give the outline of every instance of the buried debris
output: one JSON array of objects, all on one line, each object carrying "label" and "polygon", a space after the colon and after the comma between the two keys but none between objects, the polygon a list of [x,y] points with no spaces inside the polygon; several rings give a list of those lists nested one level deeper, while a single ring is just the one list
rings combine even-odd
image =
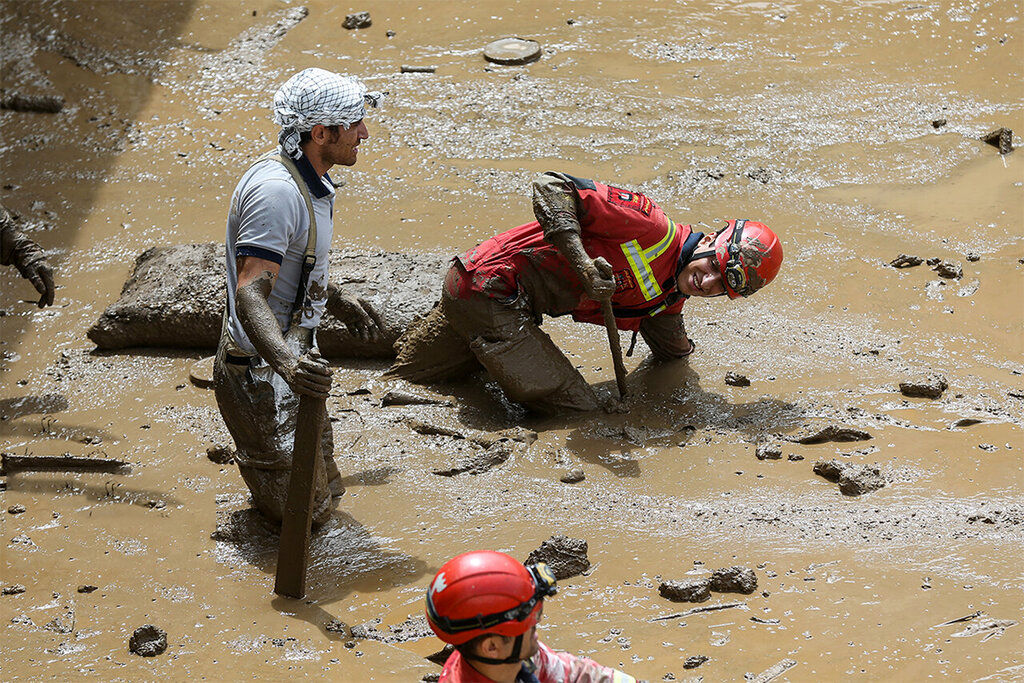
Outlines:
[{"label": "buried debris", "polygon": [[408,418],[405,423],[414,431],[419,434],[429,436],[444,436],[459,439],[464,439],[465,435],[461,432],[457,430],[443,426],[429,423],[417,418]]},{"label": "buried debris", "polygon": [[930,374],[924,377],[899,383],[899,388],[902,394],[908,397],[929,398],[934,399],[939,398],[948,387],[948,382],[944,376],[937,374]]},{"label": "buried debris", "polygon": [[589,546],[585,540],[556,535],[543,542],[539,548],[532,551],[525,562],[530,565],[541,561],[548,565],[557,580],[564,580],[581,574],[589,569],[591,565],[587,556]]},{"label": "buried debris", "polygon": [[878,467],[873,465],[863,465],[844,463],[834,460],[828,461],[818,461],[813,468],[814,473],[832,482],[837,482],[841,491],[844,495],[853,496],[868,493],[883,488],[886,482]]},{"label": "buried debris", "polygon": [[161,654],[166,650],[168,645],[166,632],[159,628],[153,625],[146,625],[136,629],[133,633],[129,641],[129,649],[131,653],[144,657],[151,657]]},{"label": "buried debris", "polygon": [[342,25],[346,29],[351,30],[367,28],[372,25],[372,21],[370,13],[366,11],[363,11],[347,15]]},{"label": "buried debris", "polygon": [[683,664],[684,669],[694,669],[709,661],[710,657],[703,655],[693,655],[686,659]]},{"label": "buried debris", "polygon": [[782,458],[782,449],[780,445],[776,443],[761,443],[756,448],[755,455],[758,460],[777,460]]},{"label": "buried debris", "polygon": [[51,95],[25,95],[17,93],[2,96],[0,100],[0,109],[22,112],[45,113],[58,113],[64,108],[65,102],[63,97]]},{"label": "buried debris", "polygon": [[234,452],[230,447],[219,444],[207,447],[206,454],[207,458],[213,463],[222,465],[231,464],[234,460]]},{"label": "buried debris", "polygon": [[992,131],[981,137],[981,140],[999,149],[1000,154],[1004,155],[1009,153],[1014,149],[1012,140],[1013,136],[1013,131],[1005,127],[1001,127]]},{"label": "buried debris", "polygon": [[382,407],[395,406],[420,405],[439,405],[448,406],[452,405],[451,401],[445,399],[441,399],[396,389],[391,389],[382,398],[381,403]]},{"label": "buried debris", "polygon": [[80,456],[73,456],[67,454],[52,456],[20,455],[1,453],[0,458],[0,473],[5,474],[16,471],[81,471],[115,473],[122,473],[129,470],[130,466],[127,462],[115,459]]},{"label": "buried debris", "polygon": [[961,279],[963,276],[963,271],[960,265],[951,261],[941,261],[933,266],[933,269],[940,277],[948,279]]},{"label": "buried debris", "polygon": [[823,428],[815,430],[811,428],[806,428],[795,436],[788,438],[793,442],[803,444],[818,444],[828,442],[846,442],[868,440],[872,438],[871,434],[863,430],[835,425],[829,425]]},{"label": "buried debris", "polygon": [[485,46],[483,53],[485,59],[490,62],[503,65],[520,65],[530,63],[539,59],[541,55],[541,45],[536,41],[515,37],[511,37],[494,41]]},{"label": "buried debris", "polygon": [[725,374],[725,382],[727,385],[739,387],[745,387],[750,386],[751,383],[748,377],[740,373],[730,371]]}]

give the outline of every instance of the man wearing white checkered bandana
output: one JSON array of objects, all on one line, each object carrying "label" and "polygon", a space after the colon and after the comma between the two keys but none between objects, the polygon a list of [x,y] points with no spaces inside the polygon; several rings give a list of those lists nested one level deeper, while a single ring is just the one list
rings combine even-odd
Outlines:
[{"label": "man wearing white checkered bandana", "polygon": [[[367,302],[345,293],[328,281],[328,256],[333,234],[335,186],[327,172],[336,165],[350,166],[356,163],[358,145],[369,136],[364,120],[365,104],[377,101],[357,79],[311,67],[294,75],[279,89],[274,98],[274,120],[281,128],[277,153],[257,161],[243,175],[234,192],[227,225],[227,306],[223,330],[214,366],[214,384],[218,407],[237,447],[235,459],[257,509],[273,521],[280,521],[285,507],[293,453],[299,394],[324,399],[330,394],[331,370],[316,352],[314,333],[325,310],[347,325],[354,343],[378,341],[383,323]],[[314,479],[313,523],[322,523],[330,516],[334,500],[345,491],[335,459],[330,421],[324,427]]]}]

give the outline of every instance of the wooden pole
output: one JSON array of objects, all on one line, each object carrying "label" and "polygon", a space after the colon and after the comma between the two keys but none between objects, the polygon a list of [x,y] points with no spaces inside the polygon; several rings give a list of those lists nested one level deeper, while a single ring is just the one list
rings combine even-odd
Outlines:
[{"label": "wooden pole", "polygon": [[601,306],[609,341],[619,395],[622,401],[627,397],[626,370],[624,366],[619,333],[610,301],[602,301]]},{"label": "wooden pole", "polygon": [[319,449],[326,411],[326,400],[302,394],[299,398],[292,465],[287,499],[282,520],[275,585],[275,594],[300,599],[305,596],[307,567],[309,563],[309,545],[314,497],[314,480],[320,454]]}]

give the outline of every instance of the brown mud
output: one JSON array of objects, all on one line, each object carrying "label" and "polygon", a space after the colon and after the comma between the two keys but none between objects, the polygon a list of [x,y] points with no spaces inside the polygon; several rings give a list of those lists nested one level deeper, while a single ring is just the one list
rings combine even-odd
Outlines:
[{"label": "brown mud", "polygon": [[[435,638],[352,638],[343,624],[414,634],[429,576],[451,555],[480,546],[525,557],[553,534],[587,541],[589,570],[565,581],[545,612],[542,639],[649,679],[741,680],[746,673],[792,680],[1024,679],[1024,451],[1022,151],[1003,154],[979,138],[1000,127],[1024,132],[1020,3],[1006,1],[700,2],[519,2],[346,4],[271,0],[151,2],[9,0],[0,5],[4,92],[65,99],[59,113],[2,111],[2,200],[50,255],[59,289],[53,308],[36,309],[32,289],[10,269],[0,272],[0,445],[9,453],[106,457],[130,462],[129,474],[14,472],[3,477],[0,534],[3,586],[25,586],[0,596],[0,666],[5,680],[96,678],[111,680],[331,677],[336,680],[416,680],[439,669],[425,658],[441,649]],[[549,168],[644,191],[684,224],[747,216],[778,229],[787,250],[779,281],[746,302],[691,301],[685,315],[699,349],[687,364],[650,365],[641,343],[628,363],[631,413],[531,422],[484,382],[436,388],[437,405],[380,405],[390,390],[427,392],[382,378],[383,361],[338,363],[329,406],[346,492],[336,517],[315,537],[307,601],[273,597],[276,536],[252,511],[236,467],[207,459],[206,448],[228,442],[211,394],[187,380],[199,352],[95,352],[85,333],[121,290],[138,254],[153,246],[220,241],[236,177],[276,138],[266,107],[275,87],[296,69],[313,65],[356,73],[388,95],[353,168],[337,171],[336,245],[340,248],[453,254],[530,217],[529,181]],[[721,596],[682,615],[657,587],[735,565],[754,569],[758,587],[753,594]],[[604,330],[559,319],[544,326],[604,396],[615,390]],[[473,435],[525,425],[538,439],[491,446],[507,458],[477,473],[438,476],[489,449],[459,436],[418,433],[410,419]],[[815,461],[877,466],[886,487],[852,498],[812,471]],[[542,59],[524,66],[498,66],[482,59],[482,46],[511,35],[541,43]],[[167,632],[167,650],[153,658],[129,653],[131,633],[147,624]],[[795,443],[787,437],[833,427],[870,434],[856,442]],[[962,278],[888,264],[901,253],[956,265]],[[949,384],[938,398],[905,397],[898,386],[935,373]],[[347,32],[345,15],[370,9],[372,26]],[[778,443],[784,458],[756,458],[760,443]],[[430,64],[435,73],[402,73],[402,64]],[[729,386],[726,372],[745,375],[750,386]],[[558,479],[578,469],[586,478],[569,486]]]}]

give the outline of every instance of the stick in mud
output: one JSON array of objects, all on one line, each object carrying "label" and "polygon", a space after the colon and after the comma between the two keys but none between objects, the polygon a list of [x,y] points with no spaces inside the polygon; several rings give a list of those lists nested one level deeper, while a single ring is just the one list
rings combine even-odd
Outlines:
[{"label": "stick in mud", "polygon": [[326,409],[326,400],[304,394],[300,396],[296,426],[292,468],[289,481],[289,488],[282,521],[275,584],[275,593],[297,599],[303,598],[305,593],[314,490],[314,477],[319,458],[319,447]]},{"label": "stick in mud", "polygon": [[774,680],[783,673],[797,664],[796,660],[788,659],[784,659],[767,669],[763,672],[752,679],[752,683],[768,683]]},{"label": "stick in mud", "polygon": [[626,373],[622,357],[622,353],[618,329],[616,323],[612,306],[610,301],[601,301],[602,311],[607,332],[615,373],[620,400],[625,400],[627,396]]},{"label": "stick in mud", "polygon": [[68,454],[51,456],[23,455],[16,455],[4,453],[0,455],[0,473],[5,474],[16,471],[83,471],[113,473],[125,472],[131,468],[128,462],[114,459],[79,456],[72,456]]},{"label": "stick in mud", "polygon": [[724,603],[713,605],[693,608],[683,612],[665,615],[651,619],[651,621],[659,621],[680,618],[694,614],[721,610],[738,607],[746,607],[746,603],[742,602],[734,602],[730,603]]},{"label": "stick in mud", "polygon": [[957,618],[932,626],[931,628],[937,628],[954,624],[972,620],[982,615],[983,611],[976,611],[976,612]]}]

